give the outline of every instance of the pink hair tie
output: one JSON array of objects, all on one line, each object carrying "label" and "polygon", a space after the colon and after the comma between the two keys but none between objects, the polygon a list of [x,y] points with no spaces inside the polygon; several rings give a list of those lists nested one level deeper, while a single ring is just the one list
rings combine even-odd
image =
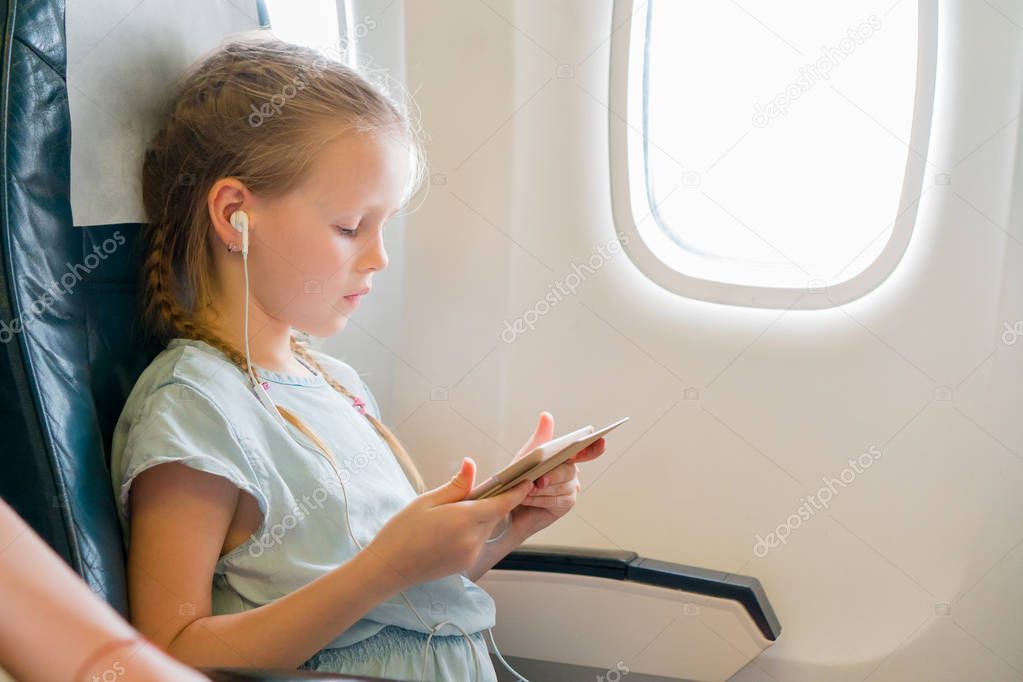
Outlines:
[{"label": "pink hair tie", "polygon": [[353,396],[353,404],[358,411],[365,416],[366,411],[365,407],[365,403],[357,396]]}]

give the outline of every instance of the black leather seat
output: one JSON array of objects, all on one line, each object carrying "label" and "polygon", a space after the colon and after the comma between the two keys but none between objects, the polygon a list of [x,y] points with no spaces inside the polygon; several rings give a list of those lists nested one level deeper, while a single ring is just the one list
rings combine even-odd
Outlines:
[{"label": "black leather seat", "polygon": [[[0,384],[4,393],[0,422],[7,432],[0,494],[82,577],[90,587],[122,613],[127,613],[122,543],[107,474],[104,438],[109,436],[109,420],[137,371],[146,361],[146,351],[127,339],[133,315],[127,311],[128,288],[110,296],[108,309],[93,320],[85,303],[91,286],[113,259],[92,257],[100,262],[88,273],[84,253],[92,248],[91,235],[74,230],[69,199],[70,126],[65,81],[62,2],[6,2],[2,14],[5,58],[2,86],[2,122],[5,142],[0,216],[3,248],[0,299],[4,362],[0,366]],[[120,339],[107,346],[101,326]],[[130,249],[124,248],[113,255],[125,263]]]}]

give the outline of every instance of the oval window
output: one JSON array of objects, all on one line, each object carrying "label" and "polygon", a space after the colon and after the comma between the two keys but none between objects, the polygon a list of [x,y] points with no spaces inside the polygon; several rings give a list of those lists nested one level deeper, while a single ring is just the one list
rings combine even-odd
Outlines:
[{"label": "oval window", "polygon": [[877,286],[895,267],[905,250],[923,186],[933,93],[936,8],[912,1],[851,3],[823,0],[781,3],[747,2],[700,3],[653,0],[634,2],[617,1],[612,49],[611,109],[626,115],[611,115],[612,191],[618,228],[632,237],[625,249],[649,277],[685,296],[727,303],[776,307],[826,307],[852,300]]}]

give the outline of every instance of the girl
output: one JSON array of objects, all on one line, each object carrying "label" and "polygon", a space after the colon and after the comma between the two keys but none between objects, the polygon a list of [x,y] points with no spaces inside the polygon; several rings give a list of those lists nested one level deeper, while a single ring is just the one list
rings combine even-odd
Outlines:
[{"label": "girl", "polygon": [[[482,633],[496,622],[493,599],[473,582],[523,540],[572,508],[580,485],[575,463],[600,455],[603,439],[544,477],[483,501],[464,500],[475,478],[475,463],[467,457],[452,480],[430,492],[397,438],[382,424],[374,398],[353,367],[306,347],[294,329],[324,338],[340,331],[386,263],[382,228],[416,190],[425,174],[421,145],[403,109],[352,69],[309,50],[259,34],[229,41],[195,66],[174,95],[169,116],[147,150],[142,170],[143,200],[149,218],[143,274],[145,324],[168,347],[141,373],[115,429],[110,470],[125,535],[132,621],[146,637],[191,666],[288,667],[415,680],[497,680]],[[536,431],[517,457],[553,436],[553,418],[542,412]],[[511,521],[497,541],[486,540],[505,517]]]}]

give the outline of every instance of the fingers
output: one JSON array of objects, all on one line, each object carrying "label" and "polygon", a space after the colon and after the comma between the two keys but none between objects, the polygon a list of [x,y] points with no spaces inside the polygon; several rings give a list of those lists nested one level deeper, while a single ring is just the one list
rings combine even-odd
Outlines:
[{"label": "fingers", "polygon": [[475,478],[476,465],[475,460],[470,457],[464,457],[460,467],[449,483],[463,494],[468,492],[473,486]]},{"label": "fingers", "polygon": [[578,496],[578,487],[575,487],[571,493],[552,496],[539,496],[529,495],[522,501],[521,505],[545,508],[571,508],[577,502]]},{"label": "fingers", "polygon": [[558,484],[578,478],[578,468],[574,462],[569,460],[548,472],[535,481],[536,486],[538,490],[542,490],[554,485]]},{"label": "fingers", "polygon": [[464,457],[456,474],[447,482],[421,495],[420,499],[429,506],[433,506],[462,500],[472,488],[474,484],[476,467],[475,461],[470,457]]},{"label": "fingers", "polygon": [[468,502],[475,507],[478,519],[482,522],[488,522],[501,517],[508,513],[522,502],[534,487],[533,483],[527,480],[521,482],[512,488],[500,494],[481,500]]},{"label": "fingers", "polygon": [[535,448],[553,438],[554,424],[553,416],[549,412],[543,411],[540,414],[537,426],[533,434],[527,442],[514,457],[513,461],[527,454]]},{"label": "fingers", "polygon": [[592,460],[603,454],[606,448],[605,439],[602,437],[572,457],[569,461],[576,462],[583,462]]},{"label": "fingers", "polygon": [[542,488],[534,488],[526,498],[546,497],[570,494],[581,490],[581,483],[576,477],[571,480],[552,485],[548,485]]}]

